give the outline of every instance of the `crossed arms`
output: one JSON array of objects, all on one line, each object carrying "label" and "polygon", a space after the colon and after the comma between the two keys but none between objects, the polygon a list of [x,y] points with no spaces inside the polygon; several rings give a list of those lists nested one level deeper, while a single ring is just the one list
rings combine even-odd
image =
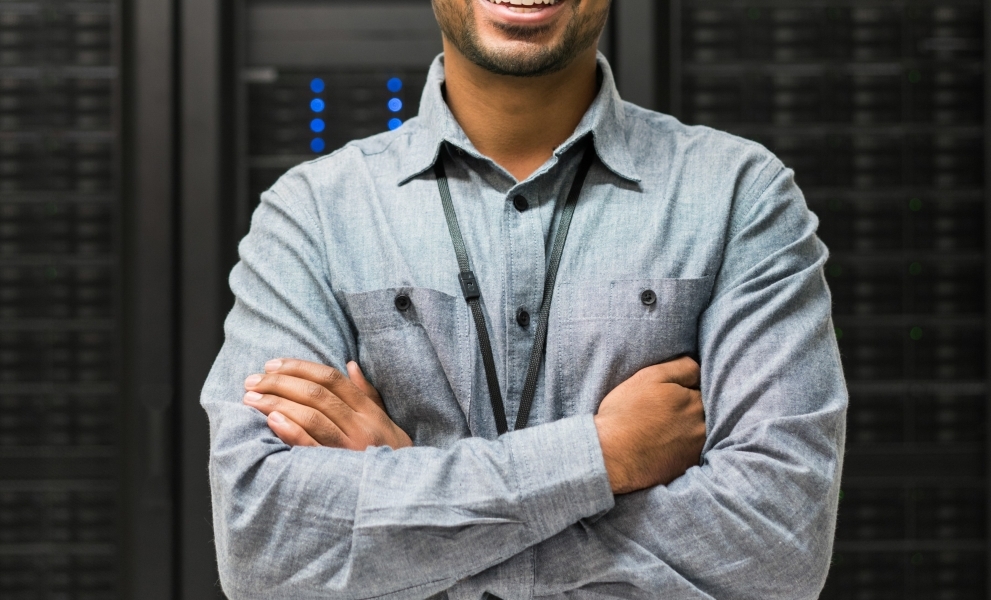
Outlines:
[{"label": "crossed arms", "polygon": [[[322,446],[288,445],[259,411],[242,403],[240,384],[271,357],[290,356],[346,371],[345,360],[358,354],[346,318],[324,276],[323,249],[312,205],[284,202],[278,187],[265,195],[231,281],[238,302],[227,323],[227,341],[204,390],[203,402],[212,423],[211,477],[221,580],[231,598],[422,598],[456,585],[510,596],[532,587],[535,595],[701,598],[815,598],[828,566],[838,489],[846,400],[821,268],[827,254],[814,235],[815,226],[788,172],[774,168],[753,198],[741,203],[711,301],[699,323],[700,380],[707,428],[702,464],[667,484],[616,497],[612,492],[645,487],[634,475],[648,470],[660,483],[683,472],[686,464],[665,465],[662,459],[641,461],[654,469],[609,468],[611,447],[598,425],[610,417],[605,399],[597,416],[581,415],[507,434],[497,440],[463,439],[443,448],[403,447],[402,431],[391,430],[371,408],[373,395],[356,372],[349,373],[359,395],[341,390],[334,397],[372,415],[371,435],[376,447],[363,451],[349,450],[343,438],[313,439]],[[626,408],[642,420],[650,399],[631,391]],[[345,435],[354,425],[331,419]],[[532,564],[520,557],[532,548]],[[648,448],[659,438],[646,434]]]}]

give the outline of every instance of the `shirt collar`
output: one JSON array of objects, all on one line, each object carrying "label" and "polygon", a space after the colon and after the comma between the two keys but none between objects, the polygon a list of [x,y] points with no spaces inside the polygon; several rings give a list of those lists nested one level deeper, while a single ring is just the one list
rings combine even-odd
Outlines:
[{"label": "shirt collar", "polygon": [[[472,144],[452,114],[443,97],[444,69],[442,53],[435,58],[430,68],[421,100],[419,113],[410,136],[409,149],[404,157],[401,169],[399,184],[403,184],[433,167],[439,155],[442,143],[446,142],[479,159],[487,160]],[[603,55],[599,52],[597,59],[601,82],[598,94],[571,136],[554,151],[558,158],[587,135],[591,133],[596,154],[604,165],[619,177],[637,183],[641,181],[628,147],[625,124],[625,111],[617,90],[611,68]]]}]

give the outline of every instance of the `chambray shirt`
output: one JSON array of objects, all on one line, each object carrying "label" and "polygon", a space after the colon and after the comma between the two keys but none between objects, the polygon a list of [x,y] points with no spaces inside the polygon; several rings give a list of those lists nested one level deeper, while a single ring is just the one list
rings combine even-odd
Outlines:
[{"label": "chambray shirt", "polygon": [[[761,145],[621,102],[608,63],[600,56],[601,90],[574,133],[529,179],[518,181],[473,146],[443,101],[443,57],[432,64],[419,115],[395,131],[356,141],[329,155],[294,168],[263,195],[229,281],[237,301],[225,325],[226,339],[201,396],[211,424],[210,466],[216,542],[222,586],[231,599],[483,598],[639,598],[798,599],[818,597],[829,564],[838,498],[847,398],[822,268],[828,254],[791,172]],[[708,437],[700,464],[666,485],[616,497],[611,493],[592,416],[605,394],[639,370],[687,353],[700,361]],[[356,359],[416,447],[401,450],[288,447],[272,434],[262,413],[242,404],[243,379],[274,357],[297,357],[342,368]],[[545,357],[528,428],[497,437],[475,327],[459,286],[457,265],[432,166],[444,160],[456,210],[481,291],[509,424],[515,420],[535,328],[517,323],[519,308],[538,313],[556,211],[564,202],[589,137],[597,154],[574,214],[551,309]],[[412,300],[406,311],[396,308],[399,294]],[[515,197],[524,196],[529,208],[517,210]],[[652,304],[641,299],[648,289],[657,297]]]}]

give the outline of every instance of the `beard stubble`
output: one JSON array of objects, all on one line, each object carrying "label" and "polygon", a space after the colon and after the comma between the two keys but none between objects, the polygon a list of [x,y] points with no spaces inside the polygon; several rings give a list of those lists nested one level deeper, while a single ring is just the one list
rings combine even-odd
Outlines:
[{"label": "beard stubble", "polygon": [[[604,27],[608,14],[608,5],[601,11],[581,15],[579,11],[581,0],[572,0],[571,16],[560,41],[552,46],[534,46],[506,51],[496,51],[485,48],[482,44],[475,26],[474,0],[464,0],[464,9],[459,12],[454,5],[462,0],[435,0],[434,5],[436,17],[444,36],[471,62],[495,74],[519,77],[535,77],[562,71],[580,54],[596,43]],[[522,42],[531,42],[543,36],[550,30],[551,26],[531,27],[495,23],[496,27],[510,39]]]}]

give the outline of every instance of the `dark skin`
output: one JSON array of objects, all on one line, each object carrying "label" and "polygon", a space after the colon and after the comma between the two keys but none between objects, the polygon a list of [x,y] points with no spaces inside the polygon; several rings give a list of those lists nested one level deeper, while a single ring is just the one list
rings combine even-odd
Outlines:
[{"label": "dark skin", "polygon": [[[531,19],[483,0],[434,0],[434,10],[444,35],[446,103],[474,146],[521,182],[542,166],[573,132],[597,94],[595,47],[610,0],[560,0],[557,7]],[[688,357],[642,369],[604,397],[594,418],[612,491],[620,494],[669,483],[698,462],[705,438],[704,412],[699,389],[699,366]],[[291,359],[275,359],[266,364],[264,373],[246,379],[244,402],[264,413],[273,432],[289,446],[321,446],[361,451],[371,446],[388,446],[399,451],[412,445],[410,437],[389,418],[384,401],[354,361],[347,364],[347,375],[321,364]]]}]

